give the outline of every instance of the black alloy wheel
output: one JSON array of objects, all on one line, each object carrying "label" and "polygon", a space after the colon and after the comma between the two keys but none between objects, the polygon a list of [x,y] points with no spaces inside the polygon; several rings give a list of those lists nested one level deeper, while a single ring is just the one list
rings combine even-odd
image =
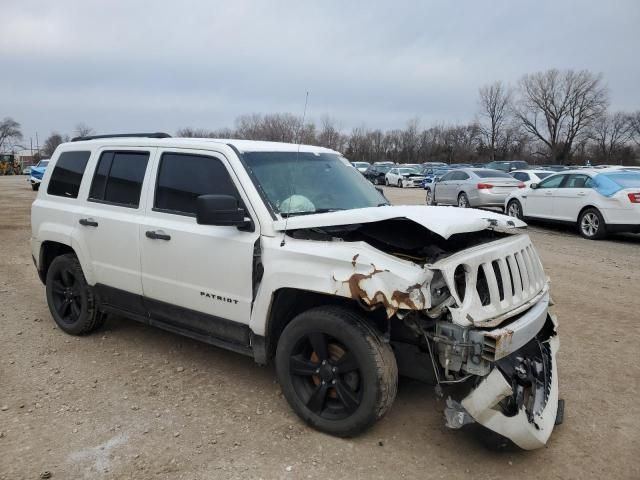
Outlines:
[{"label": "black alloy wheel", "polygon": [[276,356],[276,370],[283,393],[296,413],[309,424],[319,430],[339,436],[352,436],[366,429],[385,413],[393,402],[397,388],[397,366],[393,352],[377,330],[367,324],[361,313],[337,306],[325,306],[315,308],[302,313],[292,320],[284,330],[278,342]]},{"label": "black alloy wheel", "polygon": [[75,254],[66,254],[56,257],[48,268],[46,279],[46,288],[47,302],[54,321],[65,332],[74,335],[84,335],[100,327],[104,322],[105,316],[97,309],[93,291],[87,283],[80,264]]}]

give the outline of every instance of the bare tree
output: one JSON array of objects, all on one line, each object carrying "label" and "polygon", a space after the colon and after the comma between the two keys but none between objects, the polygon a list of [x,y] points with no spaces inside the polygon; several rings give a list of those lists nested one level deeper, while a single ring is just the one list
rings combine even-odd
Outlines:
[{"label": "bare tree", "polygon": [[45,158],[50,158],[53,154],[55,150],[59,145],[65,141],[65,138],[57,132],[53,132],[45,141],[41,149],[42,153]]},{"label": "bare tree", "polygon": [[554,162],[563,163],[569,159],[576,138],[587,131],[594,121],[604,113],[608,104],[608,93],[600,75],[596,75],[586,70],[576,72],[571,70],[564,71],[552,70],[525,75],[519,83],[520,100],[513,111],[527,132],[545,144],[549,151],[549,155]]},{"label": "bare tree", "polygon": [[94,134],[94,130],[86,124],[82,122],[80,122],[75,126],[74,135],[78,137],[85,137]]},{"label": "bare tree", "polygon": [[606,163],[612,163],[616,154],[620,152],[627,142],[631,139],[632,133],[631,116],[620,111],[612,114],[603,115],[594,122],[591,128],[590,139],[594,141],[598,157]]},{"label": "bare tree", "polygon": [[629,115],[629,122],[632,139],[640,146],[640,111],[637,111]]},{"label": "bare tree", "polygon": [[508,88],[500,81],[497,81],[492,84],[483,86],[479,90],[480,116],[482,120],[478,124],[481,137],[488,147],[491,161],[495,160],[498,146],[502,141],[503,132],[509,111],[512,97],[512,90]]},{"label": "bare tree", "polygon": [[12,149],[17,141],[21,140],[23,137],[20,123],[9,117],[7,117],[0,121],[0,152]]}]

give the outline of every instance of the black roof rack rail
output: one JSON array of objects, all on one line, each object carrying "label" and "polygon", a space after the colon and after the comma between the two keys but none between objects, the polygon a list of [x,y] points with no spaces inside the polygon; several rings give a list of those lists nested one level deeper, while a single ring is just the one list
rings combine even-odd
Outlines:
[{"label": "black roof rack rail", "polygon": [[91,140],[95,139],[118,138],[134,137],[151,138],[161,139],[162,138],[171,138],[171,135],[163,132],[154,132],[150,133],[135,133],[113,134],[101,135],[81,136],[72,138],[71,142]]}]

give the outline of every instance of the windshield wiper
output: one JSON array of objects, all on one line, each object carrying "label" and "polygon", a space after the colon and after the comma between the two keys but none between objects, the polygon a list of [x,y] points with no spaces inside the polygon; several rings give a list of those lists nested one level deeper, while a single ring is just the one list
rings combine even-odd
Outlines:
[{"label": "windshield wiper", "polygon": [[317,209],[313,211],[295,212],[287,213],[289,212],[280,212],[280,215],[285,218],[294,216],[311,215],[311,214],[328,213],[337,211],[346,210],[343,208],[325,208],[321,209]]}]

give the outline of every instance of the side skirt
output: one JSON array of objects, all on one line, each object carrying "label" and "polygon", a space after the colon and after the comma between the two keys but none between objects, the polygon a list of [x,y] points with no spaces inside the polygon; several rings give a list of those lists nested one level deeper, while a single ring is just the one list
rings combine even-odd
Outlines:
[{"label": "side skirt", "polygon": [[118,315],[215,346],[253,357],[255,356],[252,346],[252,340],[257,338],[247,325],[162,302],[101,284],[97,284],[93,287],[98,299],[100,311]]}]

